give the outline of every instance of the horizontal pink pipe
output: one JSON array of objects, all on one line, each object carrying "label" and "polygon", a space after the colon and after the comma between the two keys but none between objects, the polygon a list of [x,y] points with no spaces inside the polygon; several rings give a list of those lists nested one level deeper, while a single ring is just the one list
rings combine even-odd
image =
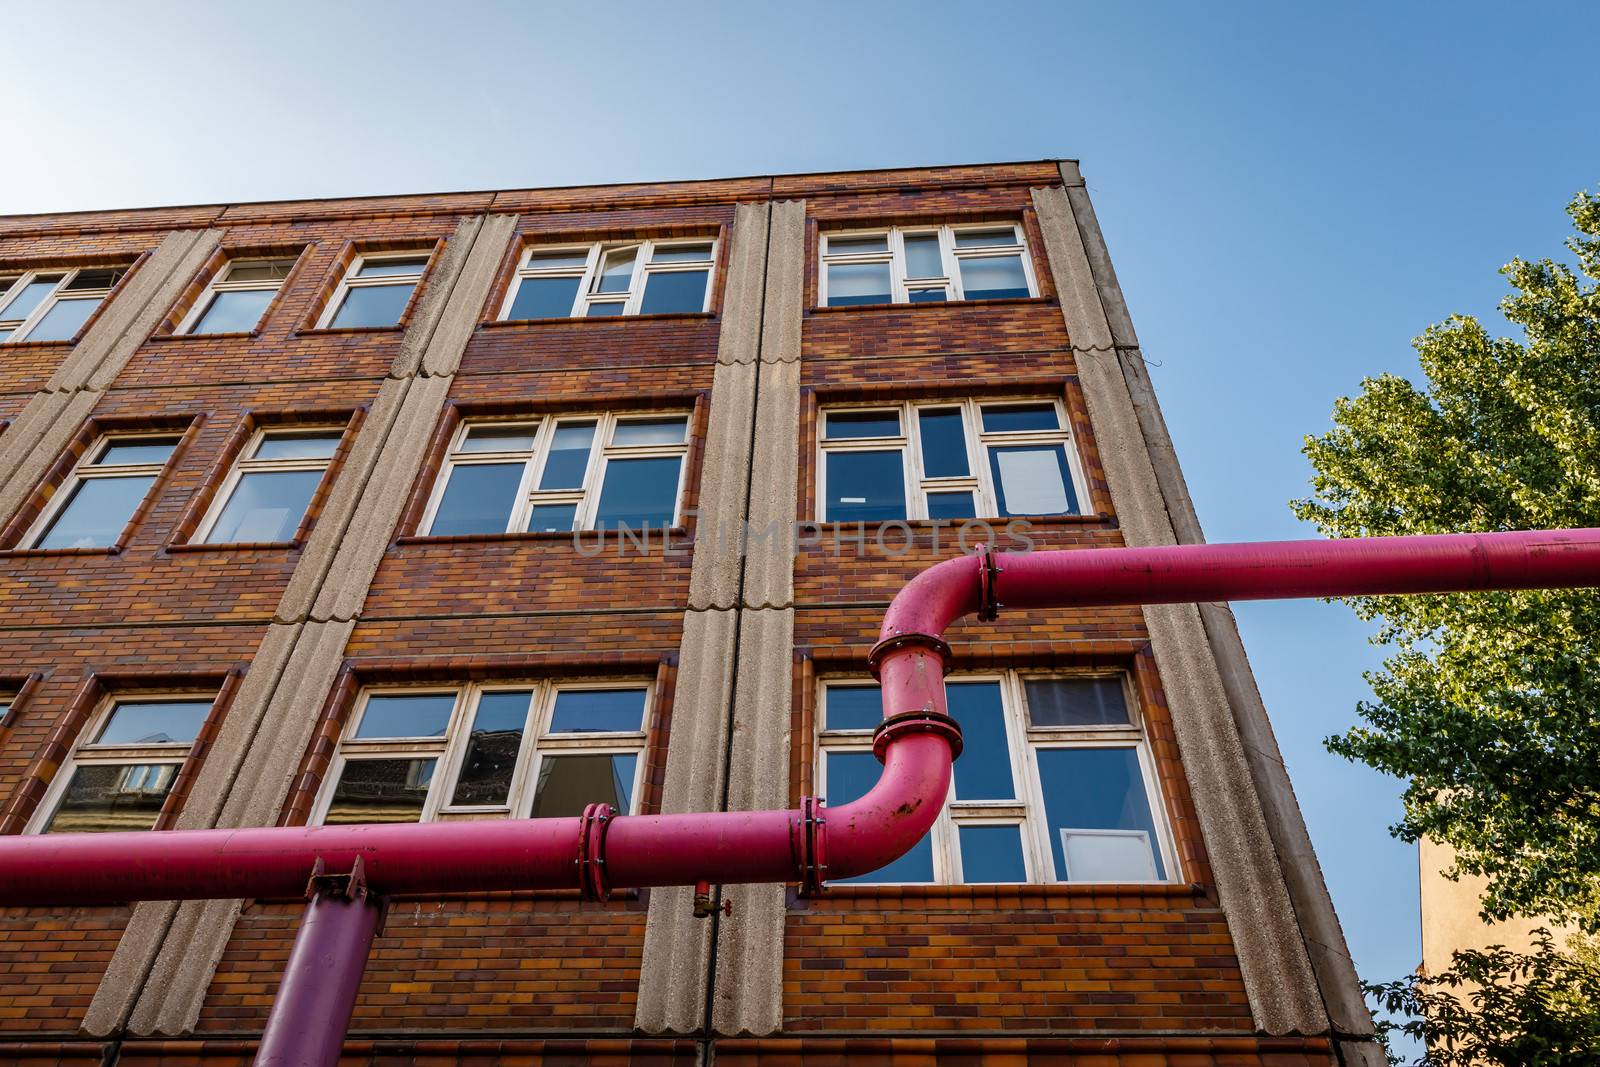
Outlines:
[{"label": "horizontal pink pipe", "polygon": [[[317,860],[330,872],[347,871],[360,856],[372,891],[388,895],[578,887],[578,818],[410,824],[0,837],[0,904],[78,904],[151,899],[300,896]],[[1058,551],[999,555],[995,596],[1006,607],[1078,606],[1600,585],[1600,529],[1376,539]],[[613,887],[801,880],[800,811],[763,811],[620,817],[609,822],[603,848],[606,881]],[[947,795],[951,766],[950,744],[937,734],[908,732],[887,741],[884,775],[864,798],[823,812],[827,876],[846,877],[881,868],[906,852],[931,827]],[[878,658],[886,716],[921,710],[943,713],[945,656],[937,639],[952,621],[981,607],[982,558],[964,556],[935,565],[908,584],[885,615],[883,638],[914,636]]]}]

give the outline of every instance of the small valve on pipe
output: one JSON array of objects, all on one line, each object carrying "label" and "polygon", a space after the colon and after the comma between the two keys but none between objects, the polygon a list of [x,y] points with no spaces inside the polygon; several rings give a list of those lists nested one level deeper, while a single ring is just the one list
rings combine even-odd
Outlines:
[{"label": "small valve on pipe", "polygon": [[[713,903],[710,884],[706,882],[696,882],[693,900],[693,915],[697,918],[709,918],[719,907]],[[721,902],[720,909],[725,916],[731,916],[733,911],[733,905],[731,900],[725,900]]]}]

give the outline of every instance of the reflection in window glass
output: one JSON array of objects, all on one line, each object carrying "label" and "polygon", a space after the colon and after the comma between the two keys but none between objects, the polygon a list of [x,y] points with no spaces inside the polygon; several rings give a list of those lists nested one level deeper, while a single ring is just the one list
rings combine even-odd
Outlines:
[{"label": "reflection in window glass", "polygon": [[534,447],[535,429],[523,426],[507,427],[489,424],[470,427],[459,448],[460,452],[488,452],[525,451]]},{"label": "reflection in window glass", "polygon": [[414,284],[397,284],[353,287],[348,290],[342,303],[328,325],[332,328],[378,328],[395,326],[399,321],[410,299]]},{"label": "reflection in window glass", "polygon": [[852,686],[830,685],[827,690],[824,729],[830,731],[853,730],[874,731],[884,718],[881,691],[878,686]]},{"label": "reflection in window glass", "polygon": [[[565,277],[531,277],[522,280],[506,318],[514,320],[570,317],[581,282],[581,276]],[[587,257],[579,256],[579,267]]]},{"label": "reflection in window glass", "polygon": [[632,793],[638,757],[634,752],[613,754],[547,755],[541,760],[532,813],[533,818],[578,816],[591,803],[605,803],[624,813],[632,811]]},{"label": "reflection in window glass", "polygon": [[532,695],[530,691],[484,692],[480,697],[450,803],[460,806],[504,805],[508,800]]},{"label": "reflection in window glass", "polygon": [[429,531],[432,536],[456,536],[504,532],[515,504],[523,473],[523,464],[459,464],[451,470],[446,488]]},{"label": "reflection in window glass", "polygon": [[528,523],[526,528],[528,532],[564,532],[573,530],[576,522],[577,504],[537,504],[530,510]]},{"label": "reflection in window glass", "polygon": [[342,436],[336,432],[326,433],[273,433],[263,437],[251,458],[259,460],[327,459],[332,457]]},{"label": "reflection in window glass", "polygon": [[1000,516],[1074,514],[1079,510],[1063,450],[1060,446],[995,446],[988,449]]},{"label": "reflection in window glass", "polygon": [[112,438],[96,457],[93,464],[98,467],[165,464],[174,449],[176,442],[170,439],[154,440]]},{"label": "reflection in window glass", "polygon": [[595,529],[615,529],[625,525],[636,530],[648,525],[655,528],[669,527],[674,519],[682,457],[665,457],[612,459],[607,464],[594,523]]},{"label": "reflection in window glass", "polygon": [[272,543],[292,541],[323,475],[321,470],[309,471],[260,471],[243,474],[236,483],[232,493],[205,540],[213,544]]},{"label": "reflection in window glass", "polygon": [[68,502],[57,514],[35,547],[46,549],[82,549],[110,547],[115,544],[155,480],[155,475],[85,479],[78,482]]},{"label": "reflection in window glass", "polygon": [[828,265],[828,306],[848,306],[891,303],[890,264],[886,262],[867,263],[833,263]]},{"label": "reflection in window glass", "polygon": [[445,734],[455,703],[455,693],[422,694],[402,693],[374,693],[369,698],[358,729],[354,735],[356,739],[441,737]]},{"label": "reflection in window glass", "polygon": [[1124,726],[1130,723],[1125,693],[1120,678],[1030,679],[1024,682],[1030,723],[1036,727],[1083,727],[1109,725]]},{"label": "reflection in window glass", "polygon": [[368,823],[417,822],[420,818],[437,762],[433,758],[422,759],[397,758],[352,760],[346,761],[323,822],[328,825]]},{"label": "reflection in window glass", "polygon": [[595,422],[561,422],[556,428],[539,485],[540,491],[581,488],[587,470],[595,429]]},{"label": "reflection in window glass", "polygon": [[618,422],[612,436],[612,444],[619,446],[640,446],[683,443],[685,435],[686,420],[678,417],[662,419],[625,419]]},{"label": "reflection in window glass", "polygon": [[620,316],[624,314],[626,306],[624,302],[616,301],[609,302],[590,302],[587,312],[587,317],[609,317]]},{"label": "reflection in window glass", "polygon": [[66,341],[75,337],[99,305],[100,299],[59,299],[28,333],[28,341]]},{"label": "reflection in window glass", "polygon": [[614,689],[564,689],[557,691],[549,733],[588,732],[637,732],[643,730],[643,719],[647,689],[631,687]]},{"label": "reflection in window glass", "polygon": [[914,279],[944,278],[944,271],[938,236],[934,234],[905,235],[906,277]]},{"label": "reflection in window glass", "polygon": [[53,292],[62,280],[60,275],[38,276],[34,281],[15,289],[12,298],[0,308],[0,313],[6,321],[20,321],[25,319],[35,311],[43,300]]},{"label": "reflection in window glass", "polygon": [[189,332],[196,334],[214,334],[253,331],[276,294],[276,289],[219,291]]},{"label": "reflection in window glass", "polygon": [[960,260],[962,284],[965,297],[970,300],[1028,297],[1030,293],[1020,256],[1004,256],[1002,257],[966,258]]},{"label": "reflection in window glass", "polygon": [[998,825],[970,824],[957,827],[958,840],[961,856],[963,882],[968,884],[997,883],[1021,883],[1027,881],[1026,867],[1022,848],[1021,827],[1016,825]]},{"label": "reflection in window glass", "polygon": [[634,263],[639,248],[634,247],[615,250],[607,254],[595,291],[604,294],[625,293],[630,288]]},{"label": "reflection in window glass", "polygon": [[[1156,831],[1137,751],[1131,747],[1102,747],[1038,748],[1037,753],[1047,824],[1058,879],[1067,880],[1070,876],[1063,851],[1061,829],[1141,831],[1147,835],[1146,849],[1160,879],[1167,877],[1159,852],[1155,847]],[[1104,852],[1121,854],[1124,842],[1111,844]],[[1127,875],[1138,875],[1137,870],[1128,870]]]},{"label": "reflection in window glass", "polygon": [[907,518],[902,460],[900,451],[850,452],[826,453],[826,473],[827,495],[825,520],[831,522],[879,521]]},{"label": "reflection in window glass", "polygon": [[703,311],[709,275],[708,271],[671,271],[667,272],[652,272],[647,282],[640,308],[641,314],[693,313]]},{"label": "reflection in window glass", "polygon": [[954,764],[955,798],[964,801],[1012,799],[1016,796],[999,682],[950,682],[946,687],[949,712],[961,725],[964,748],[963,757]]},{"label": "reflection in window glass", "polygon": [[95,745],[115,745],[192,743],[211,710],[211,700],[156,701],[119,702],[94,740]]},{"label": "reflection in window glass", "polygon": [[135,831],[149,830],[154,827],[180,765],[175,763],[158,764],[91,764],[77,766],[44,831],[52,833]]},{"label": "reflection in window glass", "polygon": [[919,422],[924,476],[929,478],[966,477],[970,472],[962,414],[959,408],[945,409],[920,409]]},{"label": "reflection in window glass", "polygon": [[897,436],[900,432],[899,411],[865,411],[829,412],[826,416],[826,434],[829,440]]}]

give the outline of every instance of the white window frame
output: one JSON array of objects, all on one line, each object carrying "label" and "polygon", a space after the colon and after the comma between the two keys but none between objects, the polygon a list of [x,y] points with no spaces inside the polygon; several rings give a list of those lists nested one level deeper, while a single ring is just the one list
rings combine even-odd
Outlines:
[{"label": "white window frame", "polygon": [[[1148,884],[1173,884],[1183,881],[1168,815],[1132,678],[1126,671],[1088,670],[1016,670],[950,675],[946,683],[976,682],[999,683],[1011,769],[1017,796],[1008,800],[958,801],[954,776],[939,816],[929,833],[932,842],[933,882],[912,884],[963,884],[958,834],[961,826],[1019,825],[1027,881],[1007,884],[1135,884],[1065,881],[1057,878],[1036,751],[1046,748],[1133,748],[1137,755],[1156,832],[1153,844],[1168,876]],[[1024,683],[1031,680],[1114,677],[1121,681],[1129,717],[1127,726],[1034,727],[1028,721]],[[826,704],[830,688],[876,688],[855,678],[833,678],[819,680],[815,775],[817,795],[827,797],[827,760],[830,752],[871,753],[873,730],[827,730]],[[852,880],[849,884],[898,884]]]},{"label": "white window frame", "polygon": [[[316,329],[330,329],[334,318],[342,308],[350,289],[359,288],[410,285],[412,289],[412,300],[433,258],[434,249],[430,247],[358,255],[349,266],[317,321]],[[419,258],[423,261],[415,272],[377,276],[369,278],[358,277],[360,271],[369,263]],[[342,329],[385,329],[393,327],[364,326],[360,327],[336,327]]]},{"label": "white window frame", "polygon": [[[33,311],[21,319],[0,318],[0,331],[11,331],[0,344],[22,342],[56,304],[64,300],[95,300],[97,308],[126,274],[130,267],[123,265],[111,267],[93,265],[80,267],[40,268],[22,272],[15,276],[8,276],[10,284],[0,292],[0,299],[8,302],[40,276],[62,275],[52,292],[44,297]],[[116,273],[110,286],[69,292],[68,287],[82,271],[112,270]],[[0,306],[0,316],[5,315],[5,308]]]},{"label": "white window frame", "polygon": [[[960,260],[1019,255],[1030,297],[1038,297],[1039,289],[1023,226],[1020,222],[1000,222],[894,227],[832,231],[822,234],[819,258],[819,307],[828,307],[828,267],[833,264],[888,263],[890,268],[890,297],[893,304],[911,304],[911,292],[942,291],[946,302],[966,301],[960,271]],[[937,235],[944,275],[936,278],[908,278],[904,238],[919,235]],[[1012,228],[1015,240],[1012,244],[962,248],[956,245],[956,235],[965,232],[995,232],[1008,226]],[[836,239],[857,239],[885,236],[888,250],[868,252],[831,252],[831,242]]]},{"label": "white window frame", "polygon": [[[524,532],[533,508],[538,505],[577,504],[573,530],[592,530],[609,462],[614,459],[681,457],[671,527],[676,527],[682,520],[683,496],[687,480],[688,453],[693,427],[693,413],[685,409],[559,414],[528,420],[465,419],[457,428],[434,485],[419,529],[422,536],[429,536],[453,471],[459,466],[522,462],[524,467],[516,501],[503,532]],[[596,425],[582,486],[576,489],[537,490],[559,424],[594,421]],[[679,444],[619,445],[611,443],[617,426],[632,421],[653,421],[672,418],[685,419],[684,440]],[[512,430],[527,429],[535,436],[532,449],[497,451],[461,451],[470,430],[484,427]]]},{"label": "white window frame", "polygon": [[[78,767],[102,765],[171,766],[174,779],[192,754],[194,741],[157,744],[105,745],[84,742],[80,740],[62,764],[23,831],[26,835],[43,833],[54,816]],[[214,708],[218,693],[212,691],[142,691],[137,693],[107,696],[79,734],[80,738],[96,737],[120,706],[171,701],[210,701]]]},{"label": "white window frame", "polygon": [[[175,331],[175,335],[191,335],[220,293],[258,291],[279,292],[298,261],[298,257],[253,256],[248,258],[230,259],[219,269],[201,297],[196,301]],[[236,268],[265,263],[285,263],[289,266],[282,278],[244,281],[229,281]],[[258,329],[271,306],[271,302],[251,329]]]},{"label": "white window frame", "polygon": [[[706,272],[707,278],[701,314],[710,310],[714,285],[719,242],[714,237],[703,237],[565,245],[527,245],[519,258],[515,283],[509,286],[498,315],[499,321],[508,319],[523,281],[532,278],[578,278],[579,285],[567,318],[587,318],[590,305],[622,303],[623,309],[621,317],[639,314],[649,277],[661,273]],[[597,290],[606,255],[631,248],[638,249],[628,291],[624,293],[598,293]],[[653,262],[656,249],[710,245],[708,260],[657,264]],[[586,259],[582,267],[531,267],[532,257],[557,253],[585,253]]]},{"label": "white window frame", "polygon": [[[33,549],[50,530],[55,520],[75,494],[80,482],[100,478],[134,477],[155,475],[147,495],[159,485],[160,476],[182,442],[183,433],[171,431],[131,433],[107,433],[98,437],[59,486],[19,543],[21,547]],[[113,444],[166,439],[173,440],[173,450],[162,463],[98,465],[96,461]],[[131,515],[114,543],[120,544],[132,520]]]},{"label": "white window frame", "polygon": [[[363,688],[347,722],[314,804],[310,824],[319,825],[324,822],[347,763],[364,759],[435,759],[435,769],[419,818],[420,822],[481,819],[488,817],[528,817],[532,809],[541,763],[545,755],[577,752],[586,755],[636,754],[635,772],[630,794],[633,814],[640,809],[647,756],[646,743],[654,709],[655,681],[641,678],[611,678],[396,687],[376,686]],[[530,707],[506,803],[499,805],[454,805],[449,802],[467,752],[472,722],[482,695],[499,692],[530,692]],[[548,733],[558,693],[588,689],[643,689],[644,709],[640,730],[624,732]],[[454,703],[444,737],[355,739],[371,696],[453,695]]]},{"label": "white window frame", "polygon": [[[259,427],[243,448],[189,542],[193,544],[204,544],[245,474],[257,472],[304,471],[327,471],[336,455],[345,427],[330,425],[284,426]],[[276,437],[293,437],[306,435],[330,435],[335,437],[334,452],[327,457],[266,460],[253,458],[265,440]],[[296,529],[304,525],[305,517],[303,512]]]},{"label": "white window frame", "polygon": [[[1076,514],[1087,514],[1088,497],[1081,459],[1064,401],[1059,397],[1004,397],[937,399],[827,405],[821,409],[817,435],[816,466],[818,521],[826,523],[827,500],[827,454],[835,452],[879,452],[894,449],[901,452],[908,521],[927,521],[929,493],[969,491],[975,494],[977,519],[999,519],[998,495],[989,466],[987,448],[991,445],[1060,445],[1064,448],[1072,490],[1080,508]],[[924,473],[919,411],[961,410],[969,471],[968,476],[928,477]],[[896,436],[862,437],[831,440],[827,437],[829,414],[897,411],[902,431]],[[1056,430],[986,431],[982,429],[982,409],[1052,404],[1059,424]]]}]

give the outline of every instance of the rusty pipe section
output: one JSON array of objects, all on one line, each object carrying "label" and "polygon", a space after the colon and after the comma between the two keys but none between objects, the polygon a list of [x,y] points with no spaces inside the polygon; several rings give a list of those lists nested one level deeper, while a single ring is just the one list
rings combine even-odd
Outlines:
[{"label": "rusty pipe section", "polygon": [[597,804],[577,818],[440,823],[52,835],[0,838],[0,905],[84,904],[153,899],[300,897],[313,867],[348,871],[359,859],[372,892],[386,896],[547,888],[579,889],[586,897],[603,900],[613,887],[797,881],[806,887],[878,869],[902,855],[929,829],[944,803],[961,733],[946,711],[943,677],[951,659],[943,631],[966,614],[992,619],[999,608],[1059,607],[1600,585],[1600,529],[1343,540],[1075,550],[968,556],[945,561],[920,574],[895,597],[869,661],[882,682],[885,717],[873,744],[886,769],[874,789],[852,803],[828,809],[809,797],[799,810],[620,816]]}]

